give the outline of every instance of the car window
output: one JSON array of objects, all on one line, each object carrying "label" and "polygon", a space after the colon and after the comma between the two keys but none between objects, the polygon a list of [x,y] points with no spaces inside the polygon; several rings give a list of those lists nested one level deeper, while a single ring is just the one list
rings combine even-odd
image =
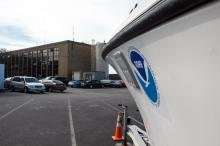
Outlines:
[{"label": "car window", "polygon": [[52,77],[51,75],[50,77],[46,77],[45,80],[50,80],[54,78]]},{"label": "car window", "polygon": [[24,82],[24,78],[20,78],[20,82]]},{"label": "car window", "polygon": [[28,83],[39,83],[39,81],[35,78],[25,78],[25,81]]},{"label": "car window", "polygon": [[64,83],[58,80],[53,80],[53,82],[59,84],[61,84]]},{"label": "car window", "polygon": [[20,82],[20,78],[18,77],[13,77],[15,78],[11,81]]},{"label": "car window", "polygon": [[47,84],[50,83],[54,83],[50,80],[46,80],[42,82]]},{"label": "car window", "polygon": [[64,81],[66,79],[63,77],[58,77],[55,79]]}]

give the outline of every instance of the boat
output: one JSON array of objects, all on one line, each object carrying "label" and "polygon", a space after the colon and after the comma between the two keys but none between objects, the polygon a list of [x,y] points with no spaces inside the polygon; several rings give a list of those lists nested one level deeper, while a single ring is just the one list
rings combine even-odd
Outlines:
[{"label": "boat", "polygon": [[118,72],[125,83],[139,109],[141,115],[147,132],[149,136],[150,146],[220,146],[220,76],[220,3],[216,0],[145,0],[135,5],[125,22],[120,26],[117,32],[105,46],[101,56]]}]

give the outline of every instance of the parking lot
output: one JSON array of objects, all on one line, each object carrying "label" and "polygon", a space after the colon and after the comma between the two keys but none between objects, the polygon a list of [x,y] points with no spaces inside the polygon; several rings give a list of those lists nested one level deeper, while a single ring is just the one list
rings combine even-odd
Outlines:
[{"label": "parking lot", "polygon": [[120,103],[128,105],[129,115],[141,122],[141,119],[134,102],[131,96],[126,88],[114,88],[92,89],[69,88],[63,93],[56,92],[50,93],[37,94],[31,93],[27,94],[22,92],[14,92],[6,91],[0,93],[0,145],[5,146],[76,146],[111,146],[115,143],[111,141],[111,136],[113,135],[116,122],[116,114]]}]

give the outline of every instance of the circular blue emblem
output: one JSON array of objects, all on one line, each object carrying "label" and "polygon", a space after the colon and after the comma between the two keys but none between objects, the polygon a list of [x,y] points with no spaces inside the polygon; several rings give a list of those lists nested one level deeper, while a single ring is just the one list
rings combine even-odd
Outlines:
[{"label": "circular blue emblem", "polygon": [[135,73],[142,88],[146,94],[149,98],[152,103],[158,106],[159,106],[159,95],[157,89],[156,81],[155,80],[152,72],[150,66],[147,61],[141,53],[140,51],[132,47],[129,51],[129,56],[133,66],[132,68]]}]

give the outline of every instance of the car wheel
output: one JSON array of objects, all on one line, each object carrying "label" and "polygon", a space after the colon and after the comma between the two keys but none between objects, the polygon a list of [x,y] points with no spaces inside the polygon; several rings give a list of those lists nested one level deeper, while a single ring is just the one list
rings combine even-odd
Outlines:
[{"label": "car wheel", "polygon": [[88,86],[91,88],[93,88],[93,85]]},{"label": "car wheel", "polygon": [[11,91],[14,92],[15,90],[14,86],[11,86]]},{"label": "car wheel", "polygon": [[65,90],[60,90],[61,93],[65,92],[63,91]]},{"label": "car wheel", "polygon": [[24,92],[27,93],[28,93],[28,88],[26,87],[24,87]]},{"label": "car wheel", "polygon": [[51,92],[53,91],[52,87],[49,87],[48,91]]},{"label": "car wheel", "polygon": [[103,88],[104,88],[104,85],[100,86]]}]

